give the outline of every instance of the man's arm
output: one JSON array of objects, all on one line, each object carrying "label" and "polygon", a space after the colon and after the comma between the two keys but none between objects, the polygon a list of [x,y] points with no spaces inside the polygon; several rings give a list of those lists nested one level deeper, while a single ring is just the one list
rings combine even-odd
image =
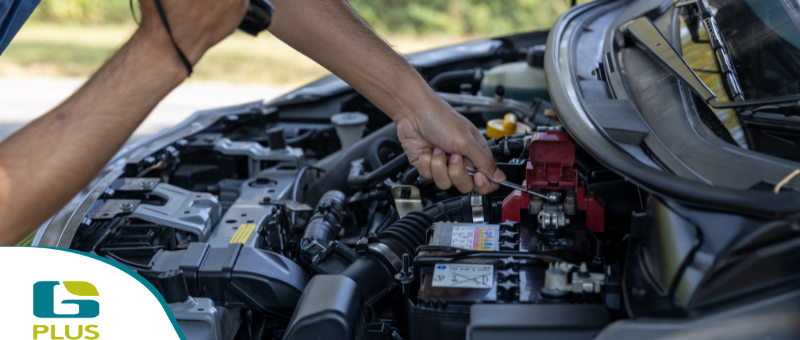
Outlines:
[{"label": "man's arm", "polygon": [[[13,245],[30,233],[65,204],[86,185],[119,149],[160,100],[185,79],[187,72],[158,17],[152,0],[141,0],[143,19],[140,27],[126,44],[92,77],[75,93],[57,107],[21,129],[0,144],[0,245]],[[231,33],[243,18],[248,0],[162,0],[175,39],[192,63],[196,63],[206,50]]]},{"label": "man's arm", "polygon": [[[485,139],[472,124],[456,112],[433,91],[411,65],[369,29],[343,0],[271,0],[276,9],[275,16],[269,29],[275,36],[320,64],[341,78],[366,97],[394,120],[398,127],[398,135],[411,163],[419,169],[421,177],[433,178],[439,188],[446,189],[454,186],[463,192],[469,192],[475,186],[481,194],[496,190],[499,186],[491,181],[505,181],[505,175],[496,167]],[[465,172],[462,155],[480,171],[473,179]],[[451,154],[448,168],[446,154]]]}]

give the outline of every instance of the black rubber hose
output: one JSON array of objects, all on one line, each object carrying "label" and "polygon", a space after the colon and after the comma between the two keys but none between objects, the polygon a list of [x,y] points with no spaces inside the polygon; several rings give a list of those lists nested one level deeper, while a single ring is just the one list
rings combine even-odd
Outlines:
[{"label": "black rubber hose", "polygon": [[253,327],[252,310],[248,310],[246,313],[246,322],[249,336],[249,340],[254,340],[253,333]]},{"label": "black rubber hose", "polygon": [[292,138],[287,138],[286,140],[286,144],[291,145],[304,141],[311,137],[314,133],[316,133],[321,130],[310,129],[309,130],[302,134],[294,137]]},{"label": "black rubber hose", "polygon": [[316,205],[322,195],[331,190],[338,190],[343,192],[347,195],[351,195],[356,191],[347,186],[346,180],[348,176],[351,166],[351,162],[360,158],[364,158],[371,145],[376,141],[382,138],[389,138],[397,140],[397,129],[395,124],[390,123],[365,137],[343,152],[339,158],[326,167],[324,175],[310,185],[305,193],[305,203],[312,205]]},{"label": "black rubber hose", "polygon": [[371,303],[387,293],[393,288],[395,281],[394,276],[391,270],[379,260],[371,256],[363,256],[351,264],[343,271],[339,275],[345,276],[355,281],[361,291],[363,299],[365,303]]},{"label": "black rubber hose", "polygon": [[472,222],[472,212],[469,196],[461,196],[442,201],[434,204],[420,211],[412,212],[402,218],[390,226],[384,231],[378,235],[378,239],[392,249],[398,257],[402,257],[405,252],[413,257],[418,246],[427,244],[426,235],[428,230],[434,222]]},{"label": "black rubber hose", "polygon": [[360,174],[363,170],[363,164],[359,164],[353,165],[347,178],[347,184],[350,188],[359,189],[372,187],[382,182],[389,177],[398,173],[409,166],[409,162],[407,157],[405,154],[401,154],[379,168],[367,174]]},{"label": "black rubber hose", "polygon": [[[450,199],[437,203],[423,210],[410,213],[379,234],[378,239],[392,250],[398,257],[402,258],[402,254],[407,253],[414,256],[416,247],[425,244],[426,233],[434,221],[457,222],[472,222],[471,206],[469,195]],[[374,255],[367,255],[359,258],[348,266],[345,270],[338,274],[352,279],[357,285],[362,295],[365,304],[370,304],[379,299],[391,290],[395,285],[396,281],[394,277],[396,269],[388,265]]]},{"label": "black rubber hose", "polygon": [[458,85],[465,83],[469,83],[471,84],[478,83],[482,80],[483,76],[482,70],[470,69],[464,70],[456,70],[443,72],[438,74],[429,81],[429,86],[434,89],[436,89],[441,86]]},{"label": "black rubber hose", "polygon": [[401,183],[404,184],[411,185],[409,184],[414,184],[419,177],[420,177],[418,169],[415,167],[410,167],[409,169],[405,171],[402,177]]},{"label": "black rubber hose", "polygon": [[381,138],[374,143],[369,149],[365,158],[365,160],[369,165],[372,170],[381,168],[386,163],[381,159],[385,159],[389,156],[393,155],[391,158],[404,153],[401,144],[395,140],[388,138]]},{"label": "black rubber hose", "polygon": [[341,191],[332,190],[323,195],[312,216],[307,224],[303,237],[305,239],[313,239],[325,247],[337,236],[341,227],[341,223],[346,213],[346,196]]}]

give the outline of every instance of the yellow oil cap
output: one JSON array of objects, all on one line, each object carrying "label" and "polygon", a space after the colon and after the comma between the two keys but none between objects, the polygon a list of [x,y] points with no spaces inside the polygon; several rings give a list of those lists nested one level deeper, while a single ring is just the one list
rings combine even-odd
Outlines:
[{"label": "yellow oil cap", "polygon": [[516,115],[512,113],[507,113],[502,120],[500,119],[494,119],[487,122],[487,126],[486,135],[490,138],[496,138],[504,136],[517,134],[526,132],[531,130],[530,127],[517,121],[518,119]]}]

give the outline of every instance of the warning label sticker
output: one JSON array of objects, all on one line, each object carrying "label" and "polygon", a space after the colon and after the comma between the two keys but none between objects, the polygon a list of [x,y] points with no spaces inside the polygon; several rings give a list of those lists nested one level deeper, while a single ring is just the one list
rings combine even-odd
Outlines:
[{"label": "warning label sticker", "polygon": [[433,275],[432,286],[437,287],[472,288],[479,288],[488,289],[493,287],[493,265],[463,264],[436,264]]},{"label": "warning label sticker", "polygon": [[499,225],[477,224],[453,223],[436,223],[434,226],[434,231],[429,244],[434,245],[454,247],[463,249],[487,251],[496,251],[500,248],[498,244],[499,238]]},{"label": "warning label sticker", "polygon": [[467,227],[452,227],[450,246],[464,249],[479,250],[495,250],[495,242],[496,232],[494,227],[474,227],[471,226]]}]

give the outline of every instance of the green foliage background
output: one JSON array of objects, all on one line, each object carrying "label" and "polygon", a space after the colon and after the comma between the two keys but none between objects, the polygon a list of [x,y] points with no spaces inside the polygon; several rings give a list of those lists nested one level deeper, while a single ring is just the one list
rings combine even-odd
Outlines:
[{"label": "green foliage background", "polygon": [[41,0],[41,2],[30,18],[31,21],[60,23],[82,24],[128,23],[133,21],[128,0]]},{"label": "green foliage background", "polygon": [[[569,0],[349,0],[350,5],[380,34],[407,34],[411,35],[436,34],[465,35],[504,34],[549,28],[558,16],[569,8]],[[40,5],[32,17],[33,21],[81,24],[129,23],[132,21],[128,0],[42,0]]]}]

